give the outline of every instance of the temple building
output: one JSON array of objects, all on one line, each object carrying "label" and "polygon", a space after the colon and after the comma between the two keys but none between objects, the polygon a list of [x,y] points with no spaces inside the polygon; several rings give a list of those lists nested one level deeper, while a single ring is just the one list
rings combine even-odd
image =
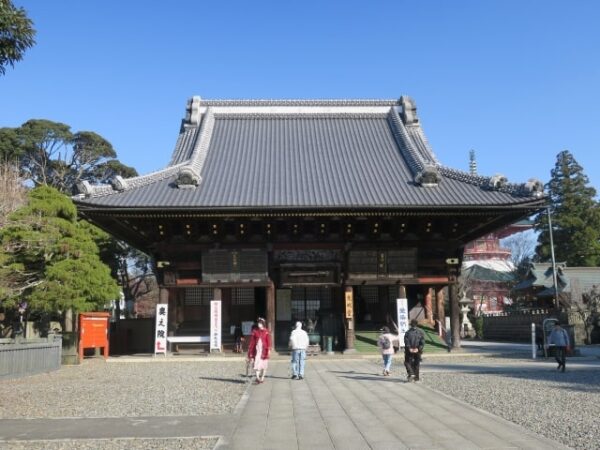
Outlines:
[{"label": "temple building", "polygon": [[511,305],[510,290],[517,280],[516,268],[511,259],[511,249],[501,247],[500,240],[516,233],[523,232],[532,228],[534,223],[530,220],[523,220],[487,234],[469,243],[465,247],[461,269],[461,276],[464,286],[465,296],[473,301],[472,307],[476,315],[488,313],[496,313],[503,312],[505,307]]},{"label": "temple building", "polygon": [[458,305],[454,286],[466,244],[530,215],[544,206],[543,184],[536,180],[513,185],[500,175],[485,177],[449,168],[438,161],[425,136],[412,99],[381,100],[207,100],[196,97],[190,99],[170,161],[166,168],[150,174],[127,179],[116,177],[111,184],[95,186],[82,182],[75,200],[81,216],[153,257],[160,288],[160,302],[169,304],[169,331],[194,326],[200,331],[209,329],[209,300],[222,300],[223,327],[264,316],[275,337],[275,347],[286,347],[292,321],[316,320],[322,334],[334,337],[336,350],[353,351],[356,325],[362,323],[377,327],[396,317],[395,299],[407,298],[411,309],[421,302],[426,321],[444,319],[444,288],[448,288],[453,323],[458,334]]},{"label": "temple building", "polygon": [[[556,265],[556,287],[558,291],[558,299],[563,307],[570,308],[578,304],[583,305],[586,301],[585,297],[600,286],[600,267],[567,267],[566,263],[560,261]],[[551,263],[532,263],[523,281],[513,287],[513,295],[518,296],[524,308],[528,307],[532,309],[549,309],[554,307],[556,297],[552,267]]]}]

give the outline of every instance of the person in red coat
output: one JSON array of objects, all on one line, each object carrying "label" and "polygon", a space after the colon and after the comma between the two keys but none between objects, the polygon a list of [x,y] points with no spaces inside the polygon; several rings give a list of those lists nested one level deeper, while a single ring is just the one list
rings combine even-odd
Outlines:
[{"label": "person in red coat", "polygon": [[254,361],[253,367],[256,373],[256,383],[258,384],[263,383],[268,365],[268,360],[270,355],[271,341],[270,333],[267,328],[265,319],[259,318],[257,322],[257,327],[252,332],[249,344],[248,353],[248,359]]}]

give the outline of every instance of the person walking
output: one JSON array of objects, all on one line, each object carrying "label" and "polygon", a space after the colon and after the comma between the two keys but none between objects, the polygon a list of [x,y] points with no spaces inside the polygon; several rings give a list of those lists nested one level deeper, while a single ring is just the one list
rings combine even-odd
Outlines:
[{"label": "person walking", "polygon": [[389,327],[385,326],[381,328],[382,334],[379,336],[377,344],[381,351],[382,356],[383,360],[383,376],[389,376],[391,368],[393,354],[395,353],[394,346],[394,341],[398,341],[400,337],[391,334]]},{"label": "person walking", "polygon": [[564,373],[566,369],[565,365],[566,361],[566,352],[570,345],[569,337],[567,331],[563,328],[561,326],[559,322],[556,322],[554,328],[551,333],[549,337],[548,343],[555,346],[555,358],[558,364],[557,370],[562,370]]},{"label": "person walking", "polygon": [[235,353],[242,353],[243,349],[243,344],[244,338],[241,323],[237,323],[239,324],[235,325],[234,334],[235,345],[234,350]]},{"label": "person walking", "polygon": [[408,376],[408,381],[419,381],[420,363],[425,341],[423,332],[417,327],[418,322],[415,318],[410,321],[410,329],[406,332],[404,337],[405,351],[405,363],[404,361]]},{"label": "person walking", "polygon": [[252,361],[253,359],[253,367],[256,374],[256,384],[260,384],[264,382],[266,371],[268,367],[268,362],[270,354],[271,343],[271,339],[269,331],[266,326],[266,320],[260,317],[257,322],[257,328],[253,330],[249,343],[248,354],[248,359]]},{"label": "person walking", "polygon": [[292,379],[296,379],[300,380],[304,379],[305,360],[306,356],[306,350],[309,344],[309,338],[307,332],[302,329],[302,324],[299,320],[295,325],[295,329],[291,333],[289,341],[289,345],[291,349],[291,359]]}]

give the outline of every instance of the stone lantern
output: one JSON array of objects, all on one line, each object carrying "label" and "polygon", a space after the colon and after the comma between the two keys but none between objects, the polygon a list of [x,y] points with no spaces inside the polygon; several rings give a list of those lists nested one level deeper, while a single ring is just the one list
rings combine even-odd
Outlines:
[{"label": "stone lantern", "polygon": [[462,314],[461,325],[461,337],[471,337],[475,334],[473,325],[471,323],[468,317],[468,313],[473,302],[471,299],[467,298],[465,292],[463,292],[462,298],[459,300],[460,310]]}]

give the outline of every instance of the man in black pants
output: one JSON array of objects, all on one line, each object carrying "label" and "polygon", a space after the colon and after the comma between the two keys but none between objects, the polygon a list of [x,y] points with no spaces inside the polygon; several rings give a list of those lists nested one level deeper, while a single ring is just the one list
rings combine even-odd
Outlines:
[{"label": "man in black pants", "polygon": [[422,352],[424,347],[424,333],[417,327],[418,323],[416,319],[412,319],[410,323],[410,329],[406,332],[404,337],[405,351],[405,365],[408,375],[408,381],[419,381],[419,372]]},{"label": "man in black pants", "polygon": [[566,355],[567,351],[570,347],[570,343],[569,336],[566,330],[562,328],[559,322],[556,322],[554,328],[549,337],[549,344],[555,346],[555,358],[558,364],[557,370],[560,370],[565,373]]}]

